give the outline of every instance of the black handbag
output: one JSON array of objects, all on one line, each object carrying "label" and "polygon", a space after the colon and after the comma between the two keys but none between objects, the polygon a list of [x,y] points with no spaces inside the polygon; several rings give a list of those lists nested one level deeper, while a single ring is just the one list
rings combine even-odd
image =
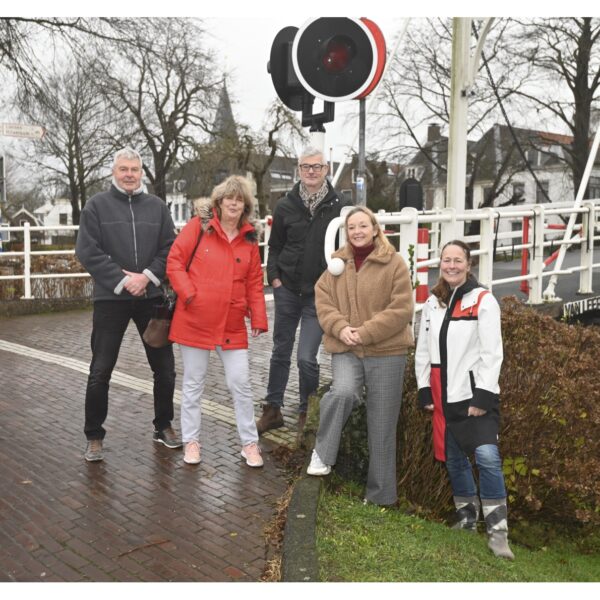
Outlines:
[{"label": "black handbag", "polygon": [[[162,348],[172,344],[169,340],[169,332],[172,319],[175,309],[177,297],[176,293],[171,288],[161,285],[162,298],[159,304],[154,305],[153,310],[153,314],[142,336],[143,341],[149,346],[155,348]],[[200,231],[195,246],[186,266],[186,272],[189,271],[193,258],[200,243],[203,233],[202,223],[201,222]]]}]

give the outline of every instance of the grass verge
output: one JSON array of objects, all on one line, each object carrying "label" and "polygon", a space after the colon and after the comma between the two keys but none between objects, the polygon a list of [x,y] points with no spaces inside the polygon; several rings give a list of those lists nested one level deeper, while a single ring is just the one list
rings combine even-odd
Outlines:
[{"label": "grass verge", "polygon": [[344,582],[600,582],[600,561],[597,554],[583,554],[578,544],[566,539],[557,538],[547,547],[532,550],[511,542],[511,547],[515,555],[515,562],[495,558],[488,549],[485,533],[471,534],[451,530],[446,525],[406,514],[399,510],[365,505],[348,488],[337,491],[324,491],[320,501],[317,529],[317,547],[322,581]]}]

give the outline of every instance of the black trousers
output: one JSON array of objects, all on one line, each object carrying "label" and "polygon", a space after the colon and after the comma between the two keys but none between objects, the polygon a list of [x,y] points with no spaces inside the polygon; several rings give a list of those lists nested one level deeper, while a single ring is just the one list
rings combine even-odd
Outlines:
[{"label": "black trousers", "polygon": [[[91,339],[92,358],[86,391],[84,432],[87,439],[103,439],[106,432],[102,425],[107,417],[109,384],[114,367],[116,363],[124,334],[130,321],[133,320],[141,337],[153,313],[153,309],[156,299],[139,299],[95,301],[93,313],[93,327]],[[159,431],[169,427],[174,416],[173,399],[175,384],[175,371],[172,345],[157,349],[144,344],[146,355],[154,376],[154,426]]]}]

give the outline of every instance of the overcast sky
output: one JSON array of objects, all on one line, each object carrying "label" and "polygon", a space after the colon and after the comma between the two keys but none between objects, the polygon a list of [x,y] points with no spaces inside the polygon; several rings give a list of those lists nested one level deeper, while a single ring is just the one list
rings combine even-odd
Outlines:
[{"label": "overcast sky", "polygon": [[[234,103],[233,107],[235,118],[256,128],[260,125],[264,116],[265,110],[276,97],[271,78],[266,68],[273,40],[278,32],[286,26],[302,27],[308,18],[283,16],[267,18],[210,18],[205,21],[208,34],[207,43],[216,49],[218,60],[223,71],[231,74],[227,84]],[[335,104],[336,116],[334,123],[325,124],[326,134],[326,149],[333,147],[334,159],[339,160],[353,142],[358,130],[358,101],[349,101]],[[380,27],[388,45],[392,44],[392,38],[398,33],[403,22],[402,18],[379,17],[368,13],[366,16]],[[315,108],[320,109],[320,105],[315,103]]]},{"label": "overcast sky", "polygon": [[[368,17],[380,27],[390,51],[394,40],[407,16],[482,16],[481,3],[468,0],[459,2],[425,1],[417,2],[373,0],[367,2],[332,0],[316,3],[263,0],[241,2],[236,0],[173,0],[169,1],[105,0],[101,3],[78,3],[54,0],[51,4],[23,0],[8,7],[4,2],[1,11],[3,15],[44,16],[186,16],[203,18],[207,31],[206,44],[215,49],[219,69],[231,73],[228,83],[236,119],[255,128],[260,126],[266,109],[276,96],[266,67],[273,39],[282,28],[289,25],[300,27],[311,17],[328,16]],[[327,131],[325,143],[326,153],[332,147],[335,160],[339,160],[356,139],[358,128],[358,101],[336,103],[336,122],[324,125]],[[565,14],[565,3],[534,0],[526,3],[509,0],[493,6],[494,15],[544,16]],[[573,0],[567,4],[569,12],[584,15],[586,3]],[[367,135],[367,152],[374,149]]]}]

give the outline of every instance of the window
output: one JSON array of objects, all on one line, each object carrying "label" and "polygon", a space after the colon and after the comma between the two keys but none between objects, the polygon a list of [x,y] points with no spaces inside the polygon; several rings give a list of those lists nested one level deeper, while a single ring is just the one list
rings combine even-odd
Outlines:
[{"label": "window", "polygon": [[587,198],[592,199],[600,199],[600,177],[594,177],[590,177],[588,185]]},{"label": "window", "polygon": [[62,225],[67,225],[68,223],[68,214],[66,213],[59,213],[59,224]]},{"label": "window", "polygon": [[536,203],[539,204],[549,202],[549,181],[539,181],[539,186],[536,187]]},{"label": "window", "polygon": [[524,199],[525,192],[525,188],[524,183],[520,182],[517,182],[512,184],[512,194],[514,199]]}]

